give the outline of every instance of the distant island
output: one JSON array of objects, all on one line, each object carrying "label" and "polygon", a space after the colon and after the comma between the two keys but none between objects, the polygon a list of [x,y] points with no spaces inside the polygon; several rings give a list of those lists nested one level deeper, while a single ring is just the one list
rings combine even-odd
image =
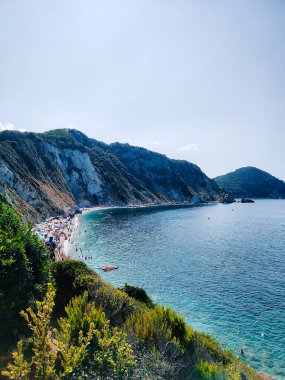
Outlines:
[{"label": "distant island", "polygon": [[217,184],[227,192],[231,197],[238,198],[267,198],[274,199],[285,198],[285,182],[260,169],[253,167],[244,167],[224,175],[214,178]]}]

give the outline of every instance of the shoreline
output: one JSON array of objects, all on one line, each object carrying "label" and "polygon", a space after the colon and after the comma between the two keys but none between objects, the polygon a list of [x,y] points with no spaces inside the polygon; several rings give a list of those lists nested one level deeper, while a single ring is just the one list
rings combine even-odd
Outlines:
[{"label": "shoreline", "polygon": [[76,231],[80,224],[79,221],[79,215],[84,215],[93,212],[105,210],[122,209],[137,209],[167,207],[179,207],[183,208],[192,207],[210,204],[215,204],[220,202],[212,201],[214,202],[200,203],[174,203],[152,204],[153,203],[138,205],[132,205],[120,206],[116,205],[102,206],[96,206],[90,207],[80,208],[80,213],[74,215],[73,220],[74,220],[73,224],[68,227],[72,227],[69,235],[68,239],[64,241],[61,250],[61,260],[71,259],[71,250],[73,243],[72,239]]},{"label": "shoreline", "polygon": [[[80,213],[67,217],[60,216],[54,217],[50,217],[40,223],[36,223],[32,229],[34,233],[36,233],[41,240],[45,240],[52,236],[56,243],[55,256],[55,261],[67,260],[71,258],[71,250],[73,242],[72,240],[79,225],[79,215],[83,215],[89,213],[103,210],[122,209],[137,209],[167,207],[191,207],[203,205],[206,203],[198,203],[196,204],[188,202],[190,203],[174,203],[152,204],[153,203],[138,205],[115,205],[97,206],[82,208],[80,209]],[[216,202],[208,202],[211,203],[218,203]]]},{"label": "shoreline", "polygon": [[88,207],[84,208],[80,208],[81,214],[85,214],[90,212],[103,210],[114,209],[140,209],[149,208],[170,207],[186,207],[184,208],[191,207],[197,207],[205,205],[217,204],[221,203],[217,201],[209,201],[207,202],[200,202],[198,203],[188,202],[174,203],[176,202],[164,203],[156,204],[150,203],[138,205],[120,205],[100,206]]},{"label": "shoreline", "polygon": [[[80,215],[84,215],[93,212],[105,210],[120,209],[135,209],[154,208],[175,207],[180,208],[197,207],[205,205],[212,205],[220,202],[206,202],[208,203],[187,204],[183,203],[183,204],[172,203],[162,204],[150,204],[131,206],[130,205],[124,206],[98,206],[85,208],[81,209],[81,213],[76,214],[72,217],[64,218],[60,217],[55,220],[61,220],[65,221],[68,234],[68,239],[64,240],[61,246],[58,246],[60,253],[60,258],[55,261],[69,260],[71,259],[85,262],[78,258],[72,257],[71,253],[73,242],[72,240],[75,234],[79,232],[77,228],[80,228]],[[257,372],[258,376],[263,380],[277,380],[272,375],[268,375],[267,373]],[[53,219],[52,217],[48,219]]]},{"label": "shoreline", "polygon": [[105,210],[122,209],[134,209],[157,208],[161,208],[174,207],[181,208],[198,207],[206,205],[212,205],[221,203],[216,201],[210,201],[212,202],[198,203],[187,202],[179,203],[169,203],[153,204],[153,203],[137,205],[116,205],[96,206],[90,207],[80,208],[80,213],[73,215],[74,222],[72,230],[68,240],[64,242],[62,249],[63,256],[67,259],[72,258],[70,251],[73,243],[71,239],[72,239],[76,230],[80,226],[79,219],[79,215],[84,215],[93,212]]},{"label": "shoreline", "polygon": [[75,215],[64,218],[63,216],[51,217],[40,223],[35,224],[32,228],[32,231],[37,234],[40,240],[44,240],[46,242],[51,236],[53,241],[56,243],[56,247],[54,251],[55,258],[54,261],[60,261],[67,260],[70,258],[68,246],[77,226],[78,221]]},{"label": "shoreline", "polygon": [[[95,206],[89,207],[79,208],[80,212],[74,215],[68,223],[70,230],[70,234],[67,241],[66,239],[60,247],[60,251],[61,260],[65,260],[70,258],[70,252],[72,244],[70,240],[78,227],[79,223],[79,215],[84,215],[88,213],[105,210],[126,209],[130,209],[163,208],[181,208],[198,207],[210,205],[224,204],[219,201],[208,201],[206,202],[201,202],[197,203],[189,202],[169,202],[156,204],[156,203],[135,204],[121,205],[105,205]],[[64,218],[60,216],[61,219],[66,220],[69,218]]]}]

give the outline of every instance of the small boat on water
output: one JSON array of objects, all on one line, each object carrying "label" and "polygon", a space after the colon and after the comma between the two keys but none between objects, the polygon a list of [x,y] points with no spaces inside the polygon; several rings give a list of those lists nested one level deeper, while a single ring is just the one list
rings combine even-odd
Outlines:
[{"label": "small boat on water", "polygon": [[119,268],[118,266],[109,265],[107,266],[103,266],[102,269],[104,271],[108,271],[115,270]]}]

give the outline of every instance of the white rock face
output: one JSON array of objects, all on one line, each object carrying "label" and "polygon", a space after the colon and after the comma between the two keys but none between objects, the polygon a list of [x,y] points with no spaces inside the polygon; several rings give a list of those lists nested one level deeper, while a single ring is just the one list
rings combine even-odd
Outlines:
[{"label": "white rock face", "polygon": [[15,182],[13,187],[16,192],[23,200],[27,202],[31,205],[34,206],[38,206],[39,202],[37,198],[36,192],[33,190],[29,189],[29,187],[22,181],[18,178],[16,178],[17,181]]},{"label": "white rock face", "polygon": [[38,205],[38,201],[37,197],[36,192],[32,190],[21,180],[19,176],[15,174],[6,166],[4,162],[0,162],[0,174],[1,182],[9,188],[11,188],[16,191],[17,194],[25,201],[34,206]]},{"label": "white rock face", "polygon": [[[79,197],[82,192],[86,193],[91,196],[95,195],[100,195],[102,192],[103,183],[100,177],[93,166],[89,156],[86,152],[82,152],[78,150],[65,149],[61,150],[51,145],[48,145],[48,150],[53,156],[56,162],[60,168],[65,179],[70,189],[75,196],[75,197]],[[85,188],[83,192],[83,187]]]},{"label": "white rock face", "polygon": [[14,174],[13,173],[4,163],[5,162],[1,162],[0,165],[0,174],[1,182],[5,184],[8,187],[13,187],[14,178]]}]

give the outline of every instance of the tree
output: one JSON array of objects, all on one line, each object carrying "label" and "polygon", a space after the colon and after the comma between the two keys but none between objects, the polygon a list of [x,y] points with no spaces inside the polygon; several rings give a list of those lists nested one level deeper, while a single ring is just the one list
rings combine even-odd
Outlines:
[{"label": "tree", "polygon": [[30,226],[25,225],[10,206],[5,203],[5,196],[0,197],[0,323],[1,327],[0,332],[0,348],[5,349],[11,344],[11,339],[15,339],[17,333],[23,332],[23,324],[19,315],[20,310],[29,306],[37,299],[41,299],[44,295],[46,291],[47,284],[50,279],[50,263],[44,246],[32,231]]}]

